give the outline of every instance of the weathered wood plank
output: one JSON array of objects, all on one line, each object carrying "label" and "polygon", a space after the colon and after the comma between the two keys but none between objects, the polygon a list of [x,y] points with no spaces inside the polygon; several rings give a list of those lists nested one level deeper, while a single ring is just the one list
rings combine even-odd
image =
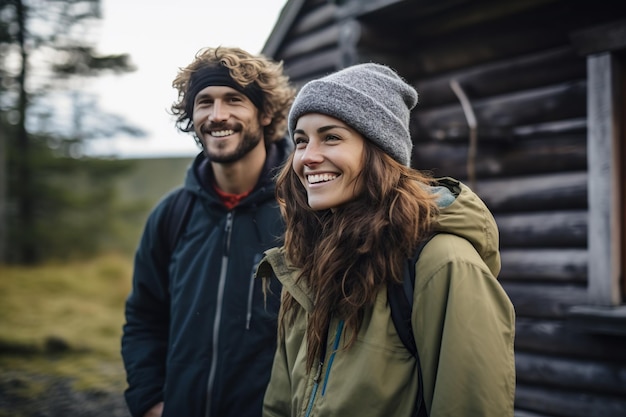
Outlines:
[{"label": "weathered wood plank", "polygon": [[619,68],[619,60],[608,52],[589,57],[588,65],[589,71],[589,164],[590,238],[589,247],[590,255],[596,262],[590,264],[590,302],[596,305],[618,305],[623,301],[620,286],[623,273],[622,267],[621,250],[625,238],[622,234],[626,207],[620,207],[619,195],[624,188],[621,166],[624,162],[619,160],[624,145],[624,133],[620,131],[620,123],[623,119],[624,105],[619,103],[625,92],[618,80],[624,76],[624,70]]},{"label": "weathered wood plank", "polygon": [[589,55],[601,52],[624,50],[626,47],[626,20],[621,20],[598,26],[584,29],[571,34],[572,42],[578,52],[582,55]]},{"label": "weathered wood plank", "polygon": [[320,52],[321,53],[310,54],[305,57],[289,61],[285,60],[284,65],[285,71],[289,76],[292,81],[296,84],[300,83],[302,79],[309,79],[312,77],[325,75],[338,69],[341,62],[341,51],[336,49]]},{"label": "weathered wood plank", "polygon": [[[507,59],[511,57],[534,53],[538,51],[549,49],[562,44],[554,38],[558,36],[556,29],[552,30],[544,27],[537,31],[528,31],[528,25],[525,29],[518,28],[514,30],[496,29],[491,33],[475,28],[470,32],[460,34],[452,43],[446,38],[436,39],[427,35],[429,42],[422,45],[418,48],[405,48],[412,53],[405,60],[404,71],[409,74],[416,74],[422,77],[479,65],[484,63]],[[414,37],[404,39],[410,42]],[[523,38],[525,42],[517,42]]]},{"label": "weathered wood plank", "polygon": [[324,4],[310,11],[299,19],[289,33],[291,43],[292,36],[298,36],[315,30],[326,25],[331,24],[334,20],[334,16],[337,11],[337,5],[333,3],[324,2]]},{"label": "weathered wood plank", "polygon": [[470,99],[475,100],[489,96],[500,95],[513,90],[519,91],[554,84],[558,84],[568,81],[584,79],[586,72],[585,59],[575,54],[571,47],[567,46],[510,59],[463,69],[455,72],[427,79],[420,79],[420,74],[402,74],[410,81],[414,80],[414,85],[420,95],[420,108],[435,107],[458,102],[450,86],[450,80],[455,78],[463,88]]},{"label": "weathered wood plank", "polygon": [[514,409],[514,417],[552,417],[554,416],[549,416],[545,414],[541,414],[533,412],[529,412],[525,410]]},{"label": "weathered wood plank", "polygon": [[535,282],[542,281],[554,281],[572,283],[586,283],[587,275],[587,253],[586,248],[572,249],[558,249],[547,248],[543,249],[501,249],[502,268],[498,279],[505,281],[520,280]]},{"label": "weathered wood plank", "polygon": [[597,394],[597,395],[586,392],[569,391],[560,389],[542,386],[533,386],[522,384],[518,384],[516,388],[516,393],[515,404],[516,408],[537,412],[545,413],[551,416],[584,417],[622,417],[626,415],[626,400],[620,397]]},{"label": "weathered wood plank", "polygon": [[574,172],[572,173],[563,173],[539,176],[534,176],[511,179],[493,179],[479,181],[474,189],[494,213],[503,212],[518,212],[578,209],[587,209],[587,172]]},{"label": "weathered wood plank", "polygon": [[[580,133],[550,136],[546,135],[538,135],[532,138],[514,139],[505,143],[499,142],[483,141],[478,144],[475,165],[477,179],[485,178],[543,174],[547,173],[586,170],[587,164],[586,139],[585,132]],[[418,137],[413,152],[413,166],[421,169],[430,170],[440,175],[452,176],[458,178],[467,176],[466,170],[468,147],[468,142],[433,141],[427,142]]]},{"label": "weathered wood plank", "polygon": [[540,283],[536,284],[502,281],[502,286],[514,304],[516,313],[518,317],[528,317],[552,319],[566,318],[571,306],[581,305],[587,303],[587,291],[585,286],[568,284],[546,284]]},{"label": "weathered wood plank", "polygon": [[285,60],[291,60],[301,56],[308,55],[310,59],[310,54],[311,54],[317,51],[337,45],[340,32],[340,27],[336,25],[332,25],[296,38],[282,51],[281,59]]},{"label": "weathered wood plank", "polygon": [[554,356],[570,357],[621,362],[626,362],[626,352],[622,338],[600,336],[590,333],[570,321],[569,310],[565,318],[558,320],[548,320],[534,319],[518,316],[516,320],[515,352],[537,352]]},{"label": "weathered wood plank", "polygon": [[564,389],[581,390],[626,396],[626,364],[603,361],[596,361],[549,356],[523,352],[517,352],[515,356],[517,380],[522,383],[532,385],[557,386]]},{"label": "weathered wood plank", "polygon": [[544,212],[525,214],[505,214],[494,216],[499,229],[501,248],[522,247],[533,248],[544,247],[555,247],[566,248],[573,247],[586,248],[587,240],[587,222],[588,212],[584,210],[577,210],[573,211],[566,211]]},{"label": "weathered wood plank", "polygon": [[[575,306],[569,313],[569,322],[581,329],[589,333],[599,335],[611,335],[615,336],[626,337],[626,305],[614,306],[589,306]],[[624,354],[626,357],[626,348]]]},{"label": "weathered wood plank", "polygon": [[[586,114],[586,81],[567,83],[477,100],[471,104],[477,120],[480,138],[494,137],[495,132],[511,129],[516,126],[582,117]],[[465,117],[460,104],[413,112],[412,122],[417,130],[417,135],[437,139],[446,139],[450,140],[469,137],[469,131]]]},{"label": "weathered wood plank", "polygon": [[[440,6],[440,2],[429,2],[416,8],[412,2],[404,2],[405,7],[391,15],[380,13],[372,13],[365,22],[382,36],[394,37],[400,45],[401,52],[394,54],[404,56],[407,67],[420,77],[475,66],[485,62],[492,62],[552,48],[570,43],[569,35],[571,31],[607,20],[607,13],[613,13],[614,20],[623,15],[623,10],[615,12],[615,4],[611,8],[593,7],[582,1],[527,1],[516,2],[491,2],[487,7],[485,2],[462,2],[450,8]],[[544,3],[545,7],[537,8],[538,3]],[[520,8],[528,8],[527,12],[521,12]],[[381,46],[382,51],[389,49]]]}]

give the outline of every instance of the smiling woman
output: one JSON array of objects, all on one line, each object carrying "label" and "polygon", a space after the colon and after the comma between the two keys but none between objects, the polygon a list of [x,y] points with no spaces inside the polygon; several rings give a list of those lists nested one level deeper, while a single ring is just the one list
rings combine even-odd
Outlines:
[{"label": "smiling woman", "polygon": [[[129,54],[137,68],[135,73],[115,77],[111,76],[91,81],[88,88],[98,95],[103,110],[122,115],[129,121],[147,132],[147,136],[141,139],[122,133],[115,136],[90,143],[88,151],[91,155],[112,155],[122,157],[187,156],[198,154],[198,146],[185,135],[181,136],[177,131],[167,110],[176,97],[171,81],[180,67],[184,66],[190,57],[203,47],[220,45],[239,47],[252,52],[260,52],[275,23],[286,0],[270,0],[261,2],[253,0],[211,1],[199,2],[192,0],[181,0],[176,2],[141,0],[130,2],[122,0],[102,0],[103,19],[98,47],[100,51],[115,53],[124,52]],[[134,36],[138,31],[140,18],[141,36]]]},{"label": "smiling woman", "polygon": [[[305,84],[298,93],[289,114],[288,127],[297,148],[276,179],[276,193],[286,227],[283,246],[267,250],[257,272],[268,286],[276,277],[283,285],[279,322],[279,343],[264,401],[264,417],[286,417],[296,415],[376,415],[393,417],[428,416],[475,416],[512,417],[515,385],[515,366],[513,346],[515,314],[511,303],[496,278],[500,269],[496,223],[483,202],[468,187],[451,178],[435,180],[409,166],[412,146],[409,130],[410,113],[417,102],[417,92],[389,67],[369,62],[353,66]],[[389,299],[397,287],[407,306],[404,313]],[[411,319],[398,322],[395,312]],[[423,249],[417,261],[414,255],[421,245]],[[395,323],[409,325],[407,331]],[[410,341],[418,348],[409,351]]]}]

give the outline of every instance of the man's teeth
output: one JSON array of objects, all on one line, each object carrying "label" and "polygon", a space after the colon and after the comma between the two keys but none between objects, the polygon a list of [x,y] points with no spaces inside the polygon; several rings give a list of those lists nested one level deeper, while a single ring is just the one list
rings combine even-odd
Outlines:
[{"label": "man's teeth", "polygon": [[335,179],[338,176],[335,174],[318,174],[314,175],[310,175],[306,178],[308,178],[308,182],[311,184],[330,181]]},{"label": "man's teeth", "polygon": [[234,130],[222,130],[220,131],[212,131],[211,134],[212,136],[217,137],[221,137],[228,136],[234,134]]}]

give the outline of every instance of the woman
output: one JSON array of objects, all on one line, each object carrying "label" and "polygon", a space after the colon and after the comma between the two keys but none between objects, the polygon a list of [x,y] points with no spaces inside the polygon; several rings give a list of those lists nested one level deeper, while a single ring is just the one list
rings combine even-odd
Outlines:
[{"label": "woman", "polygon": [[[409,131],[409,113],[417,102],[417,92],[388,67],[372,63],[354,66],[306,84],[298,94],[290,112],[288,126],[296,148],[277,180],[277,196],[286,225],[285,246],[268,251],[257,272],[264,280],[275,275],[284,285],[279,323],[279,342],[264,403],[264,416],[361,416],[408,417],[417,414],[416,399],[421,379],[425,410],[429,416],[513,416],[515,373],[513,345],[515,319],[512,304],[496,279],[500,266],[497,228],[493,217],[479,198],[464,185],[451,179],[435,182],[409,167],[412,143]],[[393,324],[386,288],[402,280],[403,266],[422,240],[437,232],[424,247],[416,264],[411,324],[421,363],[403,345]]]}]

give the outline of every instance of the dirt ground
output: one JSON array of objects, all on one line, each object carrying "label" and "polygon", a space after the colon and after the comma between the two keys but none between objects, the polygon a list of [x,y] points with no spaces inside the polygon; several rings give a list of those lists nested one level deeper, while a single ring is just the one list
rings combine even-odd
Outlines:
[{"label": "dirt ground", "polygon": [[130,417],[122,393],[119,389],[106,389],[79,391],[72,389],[72,380],[36,374],[29,374],[12,370],[1,370],[0,375],[0,417],[121,417]]}]

